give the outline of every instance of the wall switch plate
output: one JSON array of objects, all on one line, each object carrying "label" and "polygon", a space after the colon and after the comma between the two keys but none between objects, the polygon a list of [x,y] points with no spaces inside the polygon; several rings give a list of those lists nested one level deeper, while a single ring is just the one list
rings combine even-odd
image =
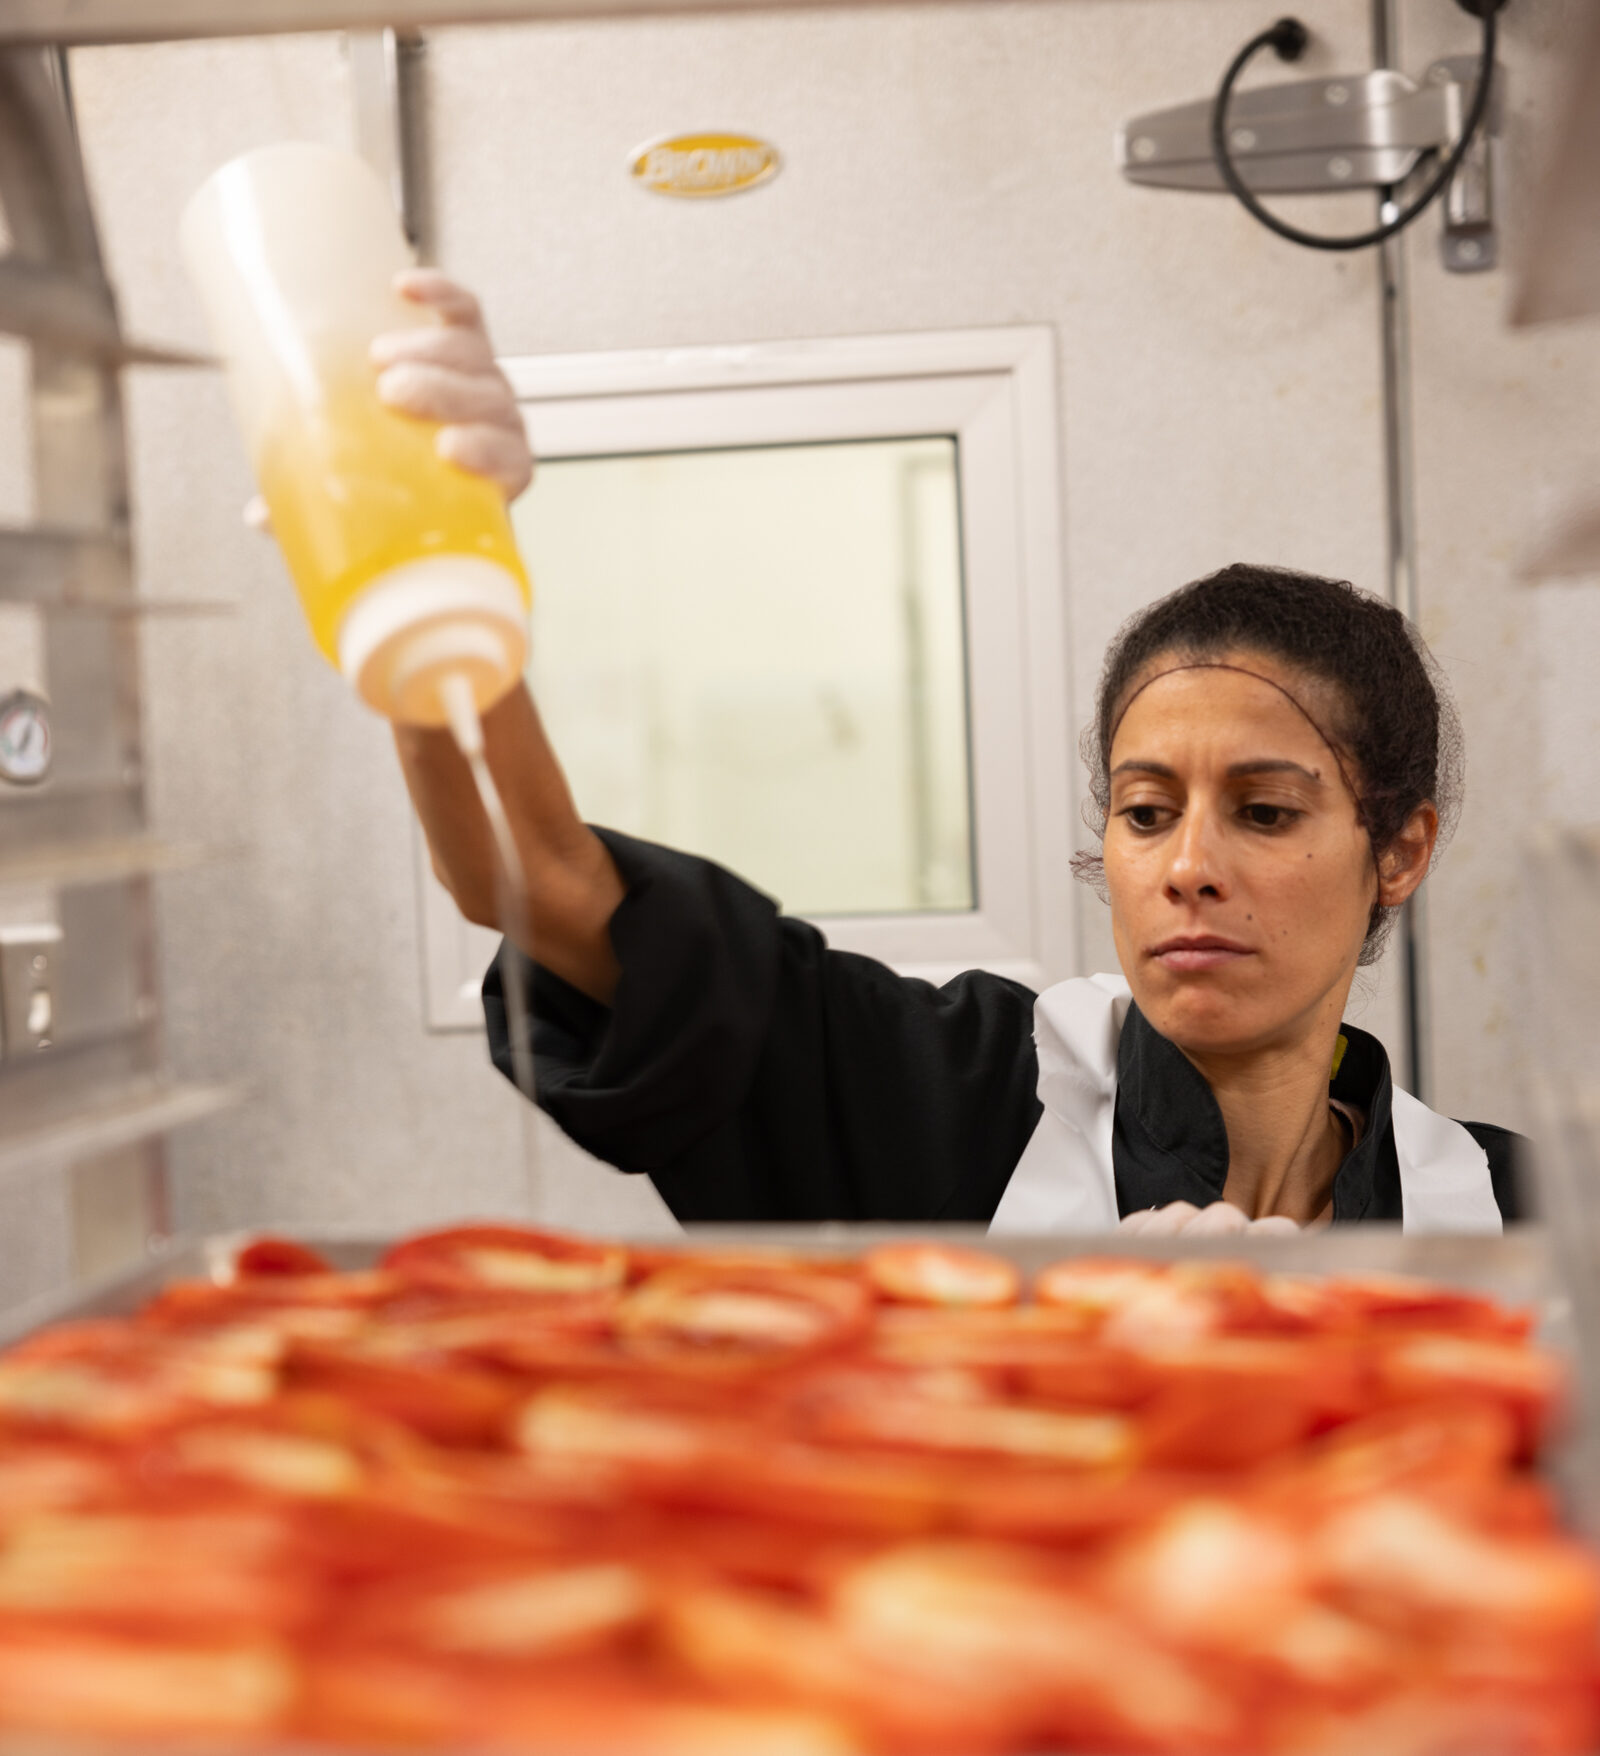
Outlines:
[{"label": "wall switch plate", "polygon": [[62,935],[60,927],[50,922],[17,926],[0,926],[0,1059],[29,1055],[53,1045],[56,1033],[56,972]]}]

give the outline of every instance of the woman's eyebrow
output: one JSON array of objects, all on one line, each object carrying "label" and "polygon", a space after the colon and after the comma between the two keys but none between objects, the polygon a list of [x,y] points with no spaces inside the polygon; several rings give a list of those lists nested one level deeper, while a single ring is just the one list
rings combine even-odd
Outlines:
[{"label": "woman's eyebrow", "polygon": [[[1255,758],[1230,764],[1225,771],[1225,779],[1238,779],[1266,773],[1293,773],[1316,787],[1322,784],[1321,774],[1289,759]],[[1110,772],[1109,778],[1114,779],[1125,774],[1141,774],[1167,779],[1177,779],[1177,772],[1171,766],[1151,760],[1129,759],[1118,764]]]},{"label": "woman's eyebrow", "polygon": [[[1231,779],[1242,778],[1261,773],[1288,772],[1296,774],[1316,785],[1321,785],[1321,774],[1288,759],[1256,758],[1230,764],[1225,772],[1225,777]],[[1111,770],[1110,779],[1126,773],[1146,774],[1162,778],[1177,778],[1176,772],[1171,766],[1151,760],[1127,759]]]},{"label": "woman's eyebrow", "polygon": [[1315,785],[1321,785],[1321,772],[1311,770],[1291,760],[1260,758],[1230,764],[1224,773],[1227,779],[1243,778],[1262,773],[1292,773],[1300,776]]}]

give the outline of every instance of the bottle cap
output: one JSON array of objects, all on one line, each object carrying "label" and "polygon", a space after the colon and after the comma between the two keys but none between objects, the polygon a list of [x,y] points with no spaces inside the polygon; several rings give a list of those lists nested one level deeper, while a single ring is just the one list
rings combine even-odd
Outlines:
[{"label": "bottle cap", "polygon": [[502,697],[520,676],[527,656],[526,601],[517,579],[497,562],[458,553],[409,562],[375,578],[348,609],[338,632],[339,668],[369,706],[390,719],[425,726],[443,726],[448,719],[439,697],[439,682],[452,672],[468,678],[480,713]]}]

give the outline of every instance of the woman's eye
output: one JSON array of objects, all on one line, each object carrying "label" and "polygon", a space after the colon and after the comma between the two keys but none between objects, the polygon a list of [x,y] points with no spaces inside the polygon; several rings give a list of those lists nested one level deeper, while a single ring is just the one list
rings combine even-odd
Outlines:
[{"label": "woman's eye", "polygon": [[1242,815],[1251,826],[1264,829],[1277,829],[1286,827],[1301,815],[1299,811],[1286,806],[1263,803],[1253,803],[1243,807]]},{"label": "woman's eye", "polygon": [[1134,829],[1149,832],[1163,827],[1163,807],[1153,804],[1134,804],[1124,808],[1120,814]]}]

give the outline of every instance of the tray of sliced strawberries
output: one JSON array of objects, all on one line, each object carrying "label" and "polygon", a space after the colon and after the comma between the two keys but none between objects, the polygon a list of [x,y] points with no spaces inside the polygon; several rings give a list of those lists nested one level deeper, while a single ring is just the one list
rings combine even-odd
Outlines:
[{"label": "tray of sliced strawberries", "polygon": [[1548,1466],[1572,1440],[1565,1358],[1538,1333],[1549,1311],[1542,1257],[1530,1243],[1297,1242],[1205,1251],[1037,1238],[1005,1248],[963,1237],[706,1235],[665,1249],[482,1223],[381,1243],[265,1236],[193,1243],[75,1303],[13,1323],[0,1356],[0,1749],[329,1749],[528,1752],[546,1756],[973,1756],[1072,1751],[1403,1756],[1555,1756],[1600,1748],[1600,1564],[1566,1521]]}]

